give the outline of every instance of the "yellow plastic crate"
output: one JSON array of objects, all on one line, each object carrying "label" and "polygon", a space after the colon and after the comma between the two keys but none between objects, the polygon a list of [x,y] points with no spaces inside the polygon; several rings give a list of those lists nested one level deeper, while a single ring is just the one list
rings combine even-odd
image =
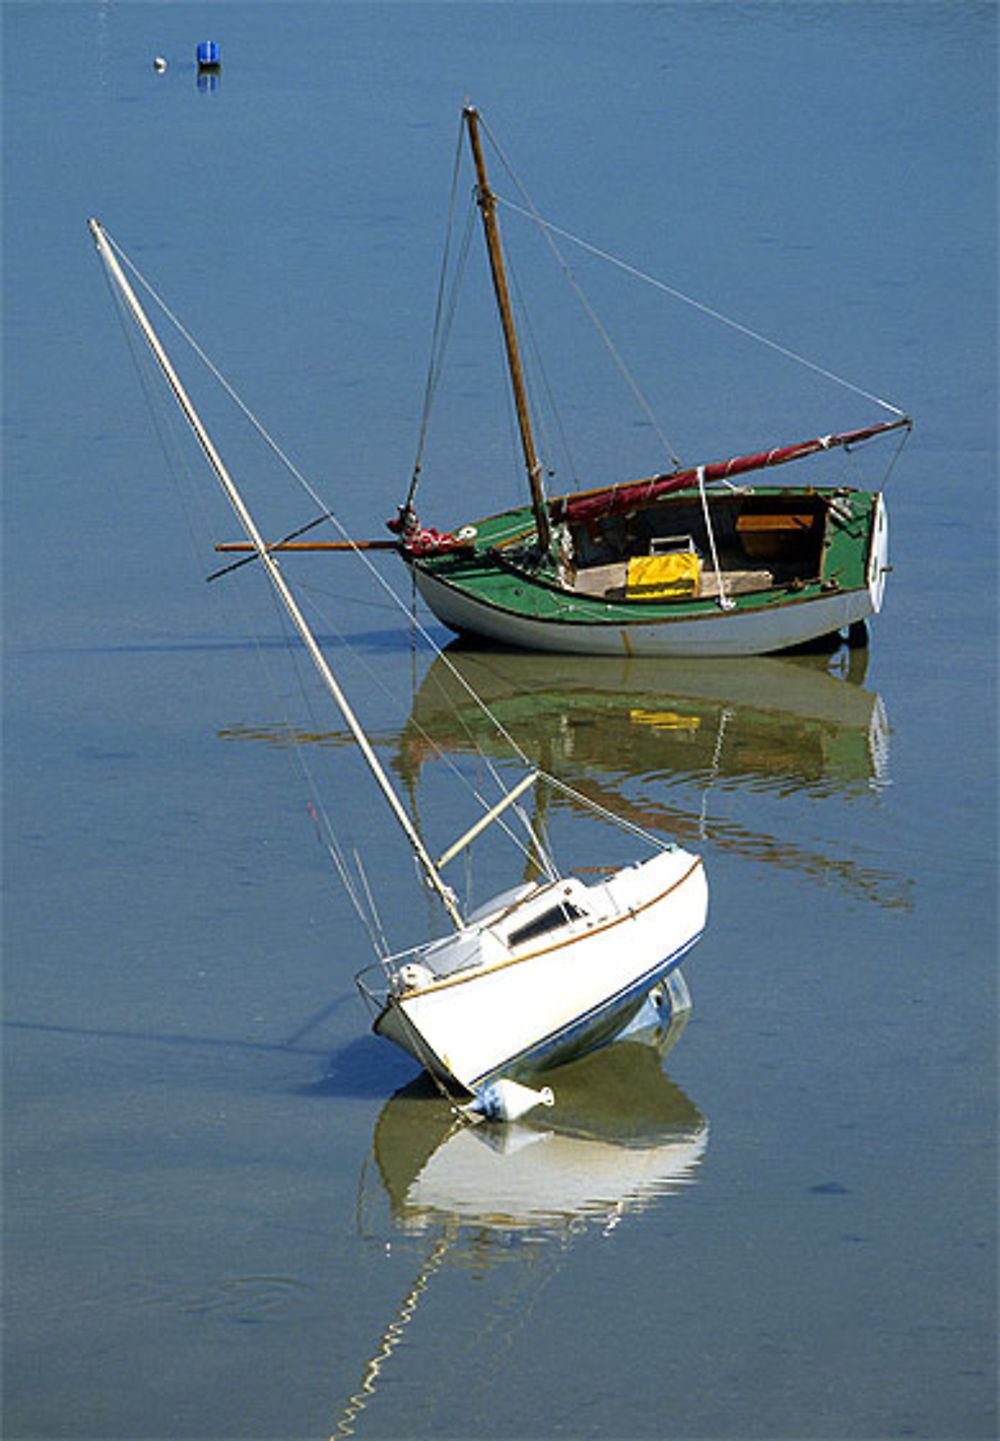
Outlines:
[{"label": "yellow plastic crate", "polygon": [[693,551],[682,551],[659,555],[632,557],[628,563],[626,595],[630,598],[642,599],[677,598],[696,594],[700,579],[700,557]]}]

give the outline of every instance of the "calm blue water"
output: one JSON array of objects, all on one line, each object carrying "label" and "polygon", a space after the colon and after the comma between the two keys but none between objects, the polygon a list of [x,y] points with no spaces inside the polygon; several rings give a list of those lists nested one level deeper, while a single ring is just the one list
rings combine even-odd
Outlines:
[{"label": "calm blue water", "polygon": [[[7,1306],[3,1434],[13,1438],[426,1437],[979,1438],[996,1436],[996,7],[990,4],[444,5],[8,3],[4,7],[4,1257]],[[666,1060],[633,1046],[561,1080],[550,1124],[491,1139],[456,1133],[407,1060],[370,1037],[351,978],[372,954],[312,829],[308,769],[345,845],[363,852],[394,942],[419,940],[429,924],[410,869],[336,725],[303,691],[254,568],[206,587],[230,523],[153,391],[152,414],[84,225],[96,214],[199,338],[354,535],[378,535],[405,491],[414,457],[459,108],[467,94],[478,103],[536,204],[556,223],[917,417],[888,485],[894,572],[868,654],[687,668],[464,654],[456,662],[531,755],[608,806],[703,853],[712,885],[711,929],[685,968],[695,1012]],[[593,276],[594,294],[674,450],[693,461],[868,422],[872,402],[656,293]],[[454,718],[455,684],[379,585],[345,562],[313,557],[297,567],[346,682],[427,832],[446,843],[469,822],[469,803],[448,786],[448,759],[475,772],[494,745],[473,713]],[[496,325],[478,299],[460,313],[423,470],[422,517],[444,527],[514,501],[520,485],[492,405]],[[566,486],[660,466],[653,439],[547,295],[539,312],[572,441]],[[226,420],[218,437],[275,532],[312,516],[301,494],[283,498]],[[555,802],[548,819],[561,857],[586,864],[628,854],[629,841]],[[219,83],[198,83],[194,48],[205,38],[222,46]],[[484,893],[511,878],[488,852],[467,882]],[[879,484],[892,451],[864,453],[859,477]],[[472,295],[483,297],[477,238]]]}]

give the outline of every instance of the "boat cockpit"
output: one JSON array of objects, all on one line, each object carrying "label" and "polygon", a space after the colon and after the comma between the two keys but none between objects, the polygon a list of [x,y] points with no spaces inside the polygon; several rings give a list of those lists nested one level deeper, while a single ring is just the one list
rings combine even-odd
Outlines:
[{"label": "boat cockpit", "polygon": [[718,596],[717,560],[727,593],[750,593],[819,579],[830,503],[822,493],[781,496],[739,492],[711,496],[711,537],[699,496],[676,496],[646,508],[570,525],[571,561],[565,580],[578,593],[611,600],[672,600]]}]

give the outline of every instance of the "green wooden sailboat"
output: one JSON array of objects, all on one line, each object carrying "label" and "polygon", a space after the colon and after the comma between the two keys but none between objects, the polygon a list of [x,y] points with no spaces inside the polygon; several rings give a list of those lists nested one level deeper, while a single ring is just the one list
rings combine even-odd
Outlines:
[{"label": "green wooden sailboat", "polygon": [[[457,516],[445,532],[421,524],[414,505],[420,459],[399,514],[390,523],[394,541],[280,541],[274,549],[341,550],[395,548],[411,571],[418,591],[439,620],[456,633],[526,650],[597,655],[724,657],[768,654],[847,634],[854,640],[867,639],[866,621],[881,610],[888,571],[888,518],[883,493],[843,484],[774,484],[771,470],[833,451],[844,452],[913,425],[904,412],[865,392],[890,417],[871,424],[700,465],[675,465],[668,471],[557,496],[546,495],[497,218],[497,200],[487,176],[478,110],[466,105],[462,118],[475,169],[475,188],[501,327],[528,495],[525,505],[483,518]],[[220,545],[219,550],[246,549],[240,543]],[[767,484],[748,482],[766,472]]]},{"label": "green wooden sailboat", "polygon": [[740,656],[779,651],[859,627],[881,608],[888,566],[887,510],[882,494],[843,486],[749,486],[740,478],[834,449],[851,447],[912,425],[909,417],[892,407],[890,420],[712,464],[689,467],[553,498],[545,495],[509,294],[493,193],[487,177],[478,111],[468,106],[462,114],[475,165],[477,195],[503,334],[531,503],[521,508],[458,524],[446,534],[420,527],[413,505],[414,485],[391,528],[424,600],[443,623],[456,632],[530,650],[606,655]]},{"label": "green wooden sailboat", "polygon": [[[450,549],[402,539],[401,550],[413,572],[419,592],[440,621],[456,632],[530,650],[600,655],[722,657],[774,653],[858,627],[881,609],[888,566],[886,505],[881,494],[847,489],[795,491],[769,487],[704,497],[679,493],[621,512],[613,507],[623,502],[611,492],[594,522],[573,521],[573,497],[548,507],[550,515],[565,516],[559,553],[541,548],[537,523],[530,509],[510,511],[461,528],[462,543]],[[710,569],[701,559],[708,550],[716,552]]]}]

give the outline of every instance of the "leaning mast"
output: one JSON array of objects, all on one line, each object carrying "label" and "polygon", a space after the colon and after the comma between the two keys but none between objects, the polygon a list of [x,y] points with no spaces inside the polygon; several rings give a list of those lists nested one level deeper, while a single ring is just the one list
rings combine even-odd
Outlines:
[{"label": "leaning mast", "polygon": [[184,388],[119,263],[99,222],[90,218],[89,226],[99,253],[138,325],[249,539],[287,611],[328,691],[338,707],[377,783],[424,869],[430,882],[457,928],[464,924],[453,893],[444,881],[403,806],[329,665],[283,576]]}]

